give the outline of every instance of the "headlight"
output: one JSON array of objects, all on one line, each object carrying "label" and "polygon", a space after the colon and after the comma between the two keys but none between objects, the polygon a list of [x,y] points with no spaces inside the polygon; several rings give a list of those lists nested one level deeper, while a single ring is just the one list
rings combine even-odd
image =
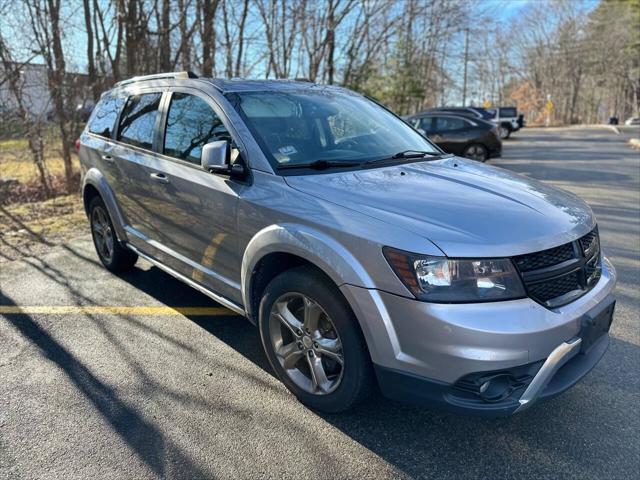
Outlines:
[{"label": "headlight", "polygon": [[459,303],[504,300],[522,298],[526,296],[521,280],[510,259],[449,259],[445,257],[435,257],[420,255],[384,247],[383,253],[393,270],[402,282],[418,299],[438,303]]}]

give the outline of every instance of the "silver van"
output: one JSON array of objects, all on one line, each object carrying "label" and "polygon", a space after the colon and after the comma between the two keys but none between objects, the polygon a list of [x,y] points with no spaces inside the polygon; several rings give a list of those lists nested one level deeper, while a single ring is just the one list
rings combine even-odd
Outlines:
[{"label": "silver van", "polygon": [[387,397],[464,412],[506,416],[568,389],[594,367],[607,349],[614,306],[615,270],[601,252],[596,221],[590,208],[576,196],[504,170],[446,154],[394,114],[366,97],[342,88],[284,80],[252,81],[200,78],[185,72],[133,78],[104,93],[80,139],[84,201],[97,253],[107,270],[128,270],[141,257],[258,325],[265,352],[277,376],[301,402],[319,411],[336,412],[351,408],[377,388]]}]

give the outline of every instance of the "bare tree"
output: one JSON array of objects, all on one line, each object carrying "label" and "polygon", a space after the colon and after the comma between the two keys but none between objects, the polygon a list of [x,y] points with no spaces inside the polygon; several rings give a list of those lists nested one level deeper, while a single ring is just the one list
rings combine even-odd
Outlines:
[{"label": "bare tree", "polygon": [[287,78],[291,76],[292,63],[298,32],[297,26],[304,14],[306,7],[306,0],[301,0],[292,3],[286,0],[254,0],[263,23],[268,59],[266,74],[267,78],[273,73],[276,78]]},{"label": "bare tree", "polygon": [[47,68],[48,87],[53,100],[55,113],[61,137],[61,149],[64,165],[66,187],[68,192],[73,191],[73,168],[71,158],[71,134],[66,105],[65,79],[66,71],[65,59],[61,40],[62,36],[60,16],[60,0],[25,0],[29,12],[31,28],[39,53],[45,61]]},{"label": "bare tree", "polygon": [[47,198],[51,197],[52,191],[50,177],[46,165],[44,157],[43,128],[41,119],[33,117],[26,104],[21,76],[21,69],[25,66],[13,61],[11,53],[5,40],[0,35],[0,59],[5,77],[3,81],[7,83],[9,92],[13,95],[17,109],[17,117],[21,123],[21,129],[27,138],[29,150],[39,175],[40,184],[44,191]]}]

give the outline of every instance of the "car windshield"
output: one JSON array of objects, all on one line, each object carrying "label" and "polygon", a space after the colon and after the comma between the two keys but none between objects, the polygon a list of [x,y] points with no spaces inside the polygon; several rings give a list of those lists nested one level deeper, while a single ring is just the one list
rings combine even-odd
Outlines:
[{"label": "car windshield", "polygon": [[311,91],[263,92],[241,92],[228,95],[272,164],[277,168],[322,162],[322,166],[348,162],[355,164],[392,157],[400,152],[411,151],[440,154],[439,150],[427,140],[401,120],[375,103],[356,94],[329,89]]}]

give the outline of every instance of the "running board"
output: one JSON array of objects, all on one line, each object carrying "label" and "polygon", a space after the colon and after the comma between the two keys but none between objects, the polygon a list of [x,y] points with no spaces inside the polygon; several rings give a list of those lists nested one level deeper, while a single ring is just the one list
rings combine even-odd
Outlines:
[{"label": "running board", "polygon": [[228,299],[222,296],[217,294],[201,285],[195,282],[184,275],[167,266],[150,256],[142,252],[138,248],[127,242],[125,246],[152,264],[170,275],[206,295],[223,306],[245,317],[246,313],[243,307]]}]

